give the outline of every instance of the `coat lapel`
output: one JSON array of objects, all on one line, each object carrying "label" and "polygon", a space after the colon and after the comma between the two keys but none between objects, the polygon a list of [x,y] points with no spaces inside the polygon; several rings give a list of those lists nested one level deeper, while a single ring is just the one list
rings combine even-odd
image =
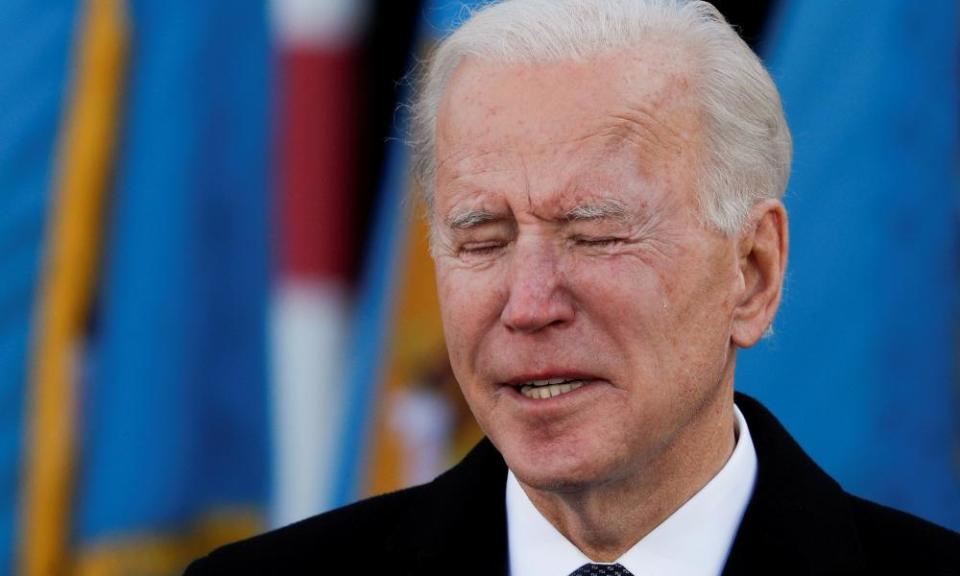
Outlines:
[{"label": "coat lapel", "polygon": [[447,574],[506,576],[508,569],[506,512],[505,507],[506,466],[501,456],[488,440],[484,439],[456,466],[426,486],[415,503],[408,511],[409,517],[403,528],[393,535],[391,547],[401,556],[396,574],[434,575]]},{"label": "coat lapel", "polygon": [[756,401],[745,395],[737,394],[736,403],[746,418],[754,443],[758,460],[758,472],[754,491],[731,550],[723,575],[730,576],[749,574],[857,574],[862,571],[861,548],[847,496],[837,484],[807,456],[772,414]]}]

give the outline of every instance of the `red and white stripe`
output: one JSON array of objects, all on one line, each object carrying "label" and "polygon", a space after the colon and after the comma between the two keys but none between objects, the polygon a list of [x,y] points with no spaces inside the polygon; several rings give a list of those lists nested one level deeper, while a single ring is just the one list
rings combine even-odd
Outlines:
[{"label": "red and white stripe", "polygon": [[271,318],[272,360],[273,502],[270,521],[275,525],[286,524],[331,507],[345,399],[344,354],[349,313],[350,229],[355,191],[353,178],[356,135],[355,78],[358,41],[367,8],[367,0],[272,0],[271,7],[277,54],[278,151],[277,176],[278,208],[278,283],[274,289]]}]

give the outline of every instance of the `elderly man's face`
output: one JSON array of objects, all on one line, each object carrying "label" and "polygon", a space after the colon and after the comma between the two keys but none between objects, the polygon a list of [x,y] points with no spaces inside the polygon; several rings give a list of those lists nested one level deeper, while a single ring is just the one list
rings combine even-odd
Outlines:
[{"label": "elderly man's face", "polygon": [[456,72],[442,104],[438,120],[434,250],[445,335],[454,372],[479,423],[523,483],[543,489],[574,489],[628,477],[646,465],[672,466],[671,457],[719,432],[712,424],[733,381],[731,324],[741,279],[735,242],[702,223],[696,189],[703,152],[700,111],[686,62],[677,53],[651,45],[650,50],[622,53],[581,63],[505,66],[467,60]]}]

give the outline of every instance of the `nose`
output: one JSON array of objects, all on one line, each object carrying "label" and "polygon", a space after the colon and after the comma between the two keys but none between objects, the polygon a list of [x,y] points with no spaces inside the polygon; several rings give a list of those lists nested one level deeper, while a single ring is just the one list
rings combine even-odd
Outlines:
[{"label": "nose", "polygon": [[563,275],[556,251],[544,242],[530,242],[526,244],[518,243],[515,247],[509,275],[509,295],[501,314],[501,321],[511,332],[535,333],[550,327],[561,326],[573,321],[575,308]]}]

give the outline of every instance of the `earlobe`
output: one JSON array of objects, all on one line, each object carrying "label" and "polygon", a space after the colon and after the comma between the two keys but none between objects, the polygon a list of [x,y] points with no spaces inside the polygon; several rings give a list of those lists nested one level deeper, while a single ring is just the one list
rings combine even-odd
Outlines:
[{"label": "earlobe", "polygon": [[741,233],[738,243],[741,289],[733,316],[731,336],[734,344],[742,348],[753,346],[762,336],[772,322],[780,303],[786,267],[788,250],[788,228],[785,208],[779,200],[764,200],[752,208],[748,222]]}]

